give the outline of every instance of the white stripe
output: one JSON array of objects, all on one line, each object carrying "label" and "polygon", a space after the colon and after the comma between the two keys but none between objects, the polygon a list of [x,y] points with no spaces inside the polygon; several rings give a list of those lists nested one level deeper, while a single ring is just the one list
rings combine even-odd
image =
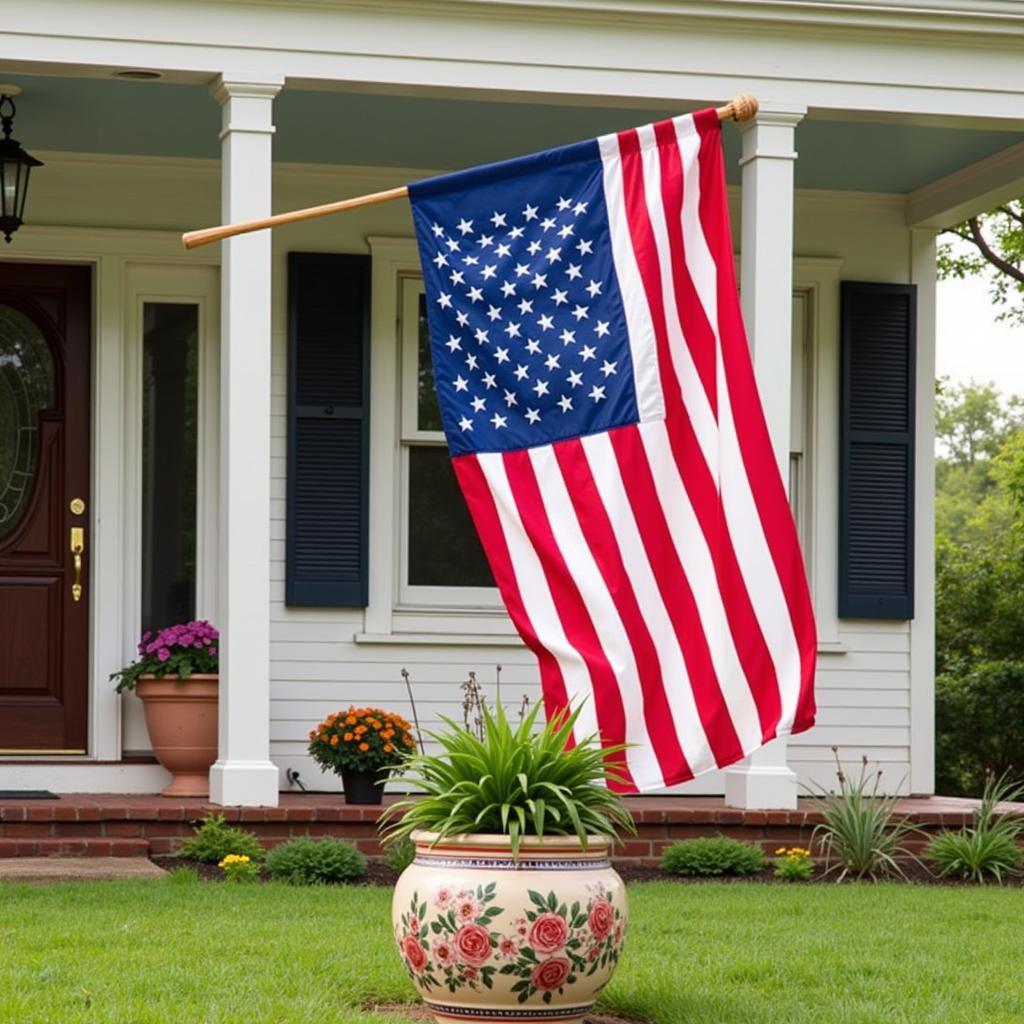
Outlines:
[{"label": "white stripe", "polygon": [[500,453],[479,453],[476,457],[493,498],[508,550],[521,600],[539,641],[556,659],[560,667],[569,702],[573,709],[580,708],[575,731],[577,740],[599,733],[591,679],[586,663],[566,637],[540,561],[522,523]]},{"label": "white stripe", "polygon": [[657,653],[674,730],[689,766],[695,775],[716,768],[713,752],[704,731],[678,637],[666,608],[629,501],[608,434],[602,433],[581,438],[595,484],[612,526],[625,567]]},{"label": "white stripe", "polygon": [[[686,229],[686,259],[688,268],[716,341],[717,394],[720,435],[720,488],[725,518],[744,582],[776,672],[781,704],[780,732],[789,732],[794,721],[801,680],[801,662],[798,644],[781,583],[778,577],[744,465],[730,403],[721,351],[717,290],[717,266],[699,220],[700,186],[699,163],[699,135],[677,121],[677,137],[686,174],[683,222]],[[730,251],[723,258],[733,258]]]},{"label": "white stripe", "polygon": [[626,215],[621,164],[616,134],[598,138],[603,166],[604,190],[613,260],[623,304],[629,338],[640,421],[664,418],[664,400],[658,366],[656,339],[645,292],[633,249]]},{"label": "white stripe", "polygon": [[745,752],[761,745],[762,735],[757,708],[736,650],[718,585],[713,558],[677,468],[664,422],[638,425],[658,495],[678,558],[684,569],[694,598],[719,686],[741,745]]},{"label": "white stripe", "polygon": [[630,640],[581,528],[553,448],[546,445],[528,450],[537,477],[540,493],[555,540],[578,588],[580,598],[599,638],[601,648],[617,683],[625,717],[625,742],[631,746],[624,753],[634,782],[641,791],[664,788],[664,780],[643,715],[644,697]]},{"label": "white stripe", "polygon": [[647,125],[638,129],[645,198],[656,245],[671,357],[676,376],[680,383],[683,402],[713,480],[718,481],[718,427],[713,409],[687,343],[676,300],[672,268],[672,255],[662,194],[660,158],[653,126]]}]

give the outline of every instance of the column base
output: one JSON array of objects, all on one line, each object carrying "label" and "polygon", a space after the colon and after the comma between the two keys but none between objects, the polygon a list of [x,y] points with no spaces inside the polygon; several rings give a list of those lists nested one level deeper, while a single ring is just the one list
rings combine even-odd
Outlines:
[{"label": "column base", "polygon": [[279,802],[279,769],[270,761],[218,761],[210,768],[210,803],[229,806],[277,807]]},{"label": "column base", "polygon": [[796,773],[784,766],[757,766],[745,762],[737,766],[727,769],[725,775],[725,802],[727,806],[748,810],[793,810],[797,809],[798,786]]}]

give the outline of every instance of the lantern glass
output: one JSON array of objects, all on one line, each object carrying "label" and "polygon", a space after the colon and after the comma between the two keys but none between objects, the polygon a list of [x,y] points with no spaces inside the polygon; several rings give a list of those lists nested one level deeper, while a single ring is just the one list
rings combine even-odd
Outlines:
[{"label": "lantern glass", "polygon": [[40,161],[24,151],[16,139],[11,138],[12,125],[15,112],[14,103],[8,95],[0,96],[0,119],[2,123],[3,137],[0,141],[0,229],[9,243],[13,233],[21,226],[26,202],[29,176],[32,167],[41,165]]}]

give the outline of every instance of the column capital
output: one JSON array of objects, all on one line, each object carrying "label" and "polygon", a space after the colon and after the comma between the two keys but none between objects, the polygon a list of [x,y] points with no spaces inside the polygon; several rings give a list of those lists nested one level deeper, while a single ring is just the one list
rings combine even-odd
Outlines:
[{"label": "column capital", "polygon": [[238,97],[272,100],[283,88],[285,80],[283,75],[272,75],[241,72],[223,72],[210,84],[210,92],[221,106],[231,99]]},{"label": "column capital", "polygon": [[804,105],[763,105],[753,119],[740,123],[743,151],[739,164],[743,166],[756,159],[770,159],[795,160],[797,155],[793,145],[795,127],[804,119],[807,109]]}]

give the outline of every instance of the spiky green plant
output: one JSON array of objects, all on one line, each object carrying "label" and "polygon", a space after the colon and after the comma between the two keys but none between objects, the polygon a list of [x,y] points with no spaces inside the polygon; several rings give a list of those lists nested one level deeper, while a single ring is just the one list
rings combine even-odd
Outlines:
[{"label": "spiky green plant", "polygon": [[1024,797],[1024,784],[1014,784],[1006,773],[997,779],[993,774],[987,778],[981,801],[973,816],[973,825],[958,831],[943,831],[928,844],[924,855],[938,867],[941,876],[953,875],[983,883],[988,875],[1001,884],[1005,876],[1019,870],[1024,863],[1024,851],[1018,842],[1024,833],[1024,818],[997,811],[999,804],[1021,801]]},{"label": "spiky green plant", "polygon": [[417,753],[406,759],[403,775],[410,788],[423,793],[391,805],[382,817],[386,842],[393,842],[419,830],[433,831],[443,838],[458,834],[479,833],[509,835],[514,856],[518,856],[523,836],[576,835],[585,848],[588,835],[614,838],[619,831],[635,832],[635,826],[619,795],[606,785],[619,777],[606,758],[622,752],[622,746],[601,748],[593,736],[568,746],[580,709],[554,717],[537,730],[538,704],[513,727],[499,704],[495,711],[481,707],[484,729],[479,736],[444,718],[448,731],[431,735],[443,750],[439,753]]}]

